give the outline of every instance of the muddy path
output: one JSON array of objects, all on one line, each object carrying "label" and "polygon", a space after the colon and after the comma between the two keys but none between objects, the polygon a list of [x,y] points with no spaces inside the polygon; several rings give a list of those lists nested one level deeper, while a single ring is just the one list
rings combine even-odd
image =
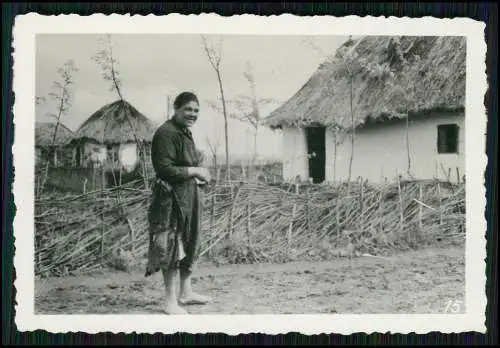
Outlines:
[{"label": "muddy path", "polygon": [[[236,265],[218,267],[200,267],[193,276],[194,290],[213,297],[212,303],[202,306],[188,306],[190,314],[300,314],[331,313],[443,313],[449,301],[465,301],[465,248],[454,247],[441,249],[430,249],[396,254],[385,258],[362,257],[351,260],[339,259],[323,262],[298,262],[283,264]],[[40,314],[160,314],[162,310],[164,292],[160,273],[145,279],[143,272],[126,273],[120,272],[106,272],[85,276],[75,276],[60,278],[37,279],[35,283],[35,313]],[[466,311],[463,305],[459,312]]]}]

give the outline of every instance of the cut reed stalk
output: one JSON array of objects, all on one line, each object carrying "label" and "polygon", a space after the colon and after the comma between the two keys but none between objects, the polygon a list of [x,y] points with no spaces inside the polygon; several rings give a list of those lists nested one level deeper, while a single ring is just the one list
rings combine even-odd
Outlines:
[{"label": "cut reed stalk", "polygon": [[[231,197],[231,184],[223,183],[210,188],[205,197],[207,206],[212,206],[203,217],[202,226],[204,233],[202,251],[210,258],[234,260],[235,256],[220,254],[225,248],[217,248],[233,230],[234,234],[230,241],[231,249],[239,245],[249,252],[245,262],[273,262],[288,257],[292,249],[296,251],[295,256],[308,257],[309,252],[329,243],[335,245],[341,241],[341,229],[351,229],[370,234],[379,244],[359,238],[357,248],[369,248],[371,254],[390,248],[404,248],[408,239],[406,234],[419,227],[427,231],[436,231],[422,236],[429,240],[442,239],[464,239],[465,207],[465,193],[464,184],[457,185],[449,183],[401,181],[379,185],[351,182],[351,195],[346,195],[346,186],[310,185],[301,190],[301,183],[295,183],[290,193],[287,185],[273,186],[257,183],[246,184],[238,188],[237,194]],[[134,248],[136,260],[146,257],[148,234],[147,210],[150,194],[149,190],[136,189],[140,184],[126,184],[119,191],[115,188],[101,188],[98,199],[93,198],[91,193],[49,200],[43,197],[36,200],[35,233],[35,257],[37,274],[46,273],[54,275],[64,274],[66,268],[71,272],[86,272],[101,267],[100,258],[118,247],[125,249]],[[126,215],[121,215],[117,209],[117,195]],[[133,236],[129,224],[133,225]]]}]

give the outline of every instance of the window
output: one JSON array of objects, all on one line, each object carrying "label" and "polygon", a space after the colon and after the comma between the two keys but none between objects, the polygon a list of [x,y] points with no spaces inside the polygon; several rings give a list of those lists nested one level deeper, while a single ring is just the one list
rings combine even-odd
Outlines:
[{"label": "window", "polygon": [[444,125],[438,125],[438,131],[437,144],[438,154],[449,154],[458,153],[458,143],[459,129],[458,125],[454,124],[446,124]]}]

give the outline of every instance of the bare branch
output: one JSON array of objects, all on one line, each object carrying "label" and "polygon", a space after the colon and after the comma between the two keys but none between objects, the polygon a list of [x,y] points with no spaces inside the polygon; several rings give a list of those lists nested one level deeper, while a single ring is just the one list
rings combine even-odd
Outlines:
[{"label": "bare branch", "polygon": [[257,136],[261,119],[261,106],[269,104],[276,101],[268,98],[266,99],[258,99],[256,91],[256,84],[255,77],[252,65],[248,61],[242,75],[244,76],[249,85],[251,93],[250,97],[242,95],[238,96],[228,103],[236,110],[230,113],[230,117],[243,122],[250,124],[254,131],[253,133],[254,139],[254,152],[252,160],[252,165],[254,165],[257,157]]},{"label": "bare branch", "polygon": [[120,77],[120,73],[118,68],[119,64],[118,60],[115,58],[113,50],[114,46],[111,35],[107,33],[106,37],[101,37],[100,42],[104,49],[99,50],[92,58],[101,68],[101,74],[106,82],[111,80],[112,84],[109,91],[117,91],[120,100],[123,100],[123,96],[121,90],[122,83]]},{"label": "bare branch", "polygon": [[[118,61],[115,57],[113,48],[114,46],[111,35],[107,33],[106,37],[100,37],[100,44],[105,47],[98,51],[92,58],[97,64],[101,66],[101,73],[105,81],[111,81],[110,91],[116,91],[120,100],[123,102],[125,101],[121,90],[122,83],[120,78],[119,65]],[[143,150],[144,145],[141,139],[138,138],[136,128],[134,124],[134,120],[131,119],[130,114],[130,110],[124,110],[127,114],[126,119],[129,125],[140,155],[140,162],[142,169],[145,188],[148,187],[148,181],[146,169],[145,153]],[[106,132],[103,130],[103,137]]]},{"label": "bare branch", "polygon": [[222,57],[223,43],[223,38],[221,35],[219,48],[218,52],[219,52],[217,56],[216,54],[217,59],[216,60],[216,64],[219,69]]},{"label": "bare branch", "polygon": [[221,43],[219,51],[217,53],[211,46],[210,48],[205,38],[206,37],[202,36],[202,41],[204,49],[210,64],[216,73],[217,79],[219,86],[220,94],[222,105],[222,110],[224,118],[225,141],[226,163],[226,168],[229,175],[230,169],[229,153],[228,126],[228,117],[226,107],[226,102],[225,98],[221,72],[220,67],[221,58],[222,54],[222,36],[221,39]]},{"label": "bare branch", "polygon": [[[49,93],[49,97],[53,100],[58,102],[58,108],[56,113],[49,113],[48,116],[54,118],[56,123],[54,129],[49,153],[52,157],[54,152],[59,128],[62,116],[68,112],[71,106],[72,94],[69,87],[73,84],[73,74],[79,70],[75,66],[73,60],[68,60],[63,66],[57,70],[60,77],[59,81],[53,82],[53,88],[57,91]],[[46,162],[40,188],[39,186],[39,192],[43,192],[48,176],[50,159]],[[45,97],[37,97],[37,103],[45,102]]]},{"label": "bare branch", "polygon": [[202,36],[202,40],[205,52],[209,61],[213,69],[218,70],[220,66],[221,55],[220,54],[218,55],[216,51],[211,47],[208,44],[205,36]]}]

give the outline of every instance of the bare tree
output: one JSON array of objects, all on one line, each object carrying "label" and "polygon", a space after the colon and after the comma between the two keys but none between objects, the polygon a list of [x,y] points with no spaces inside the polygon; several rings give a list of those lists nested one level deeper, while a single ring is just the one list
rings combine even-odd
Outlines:
[{"label": "bare tree", "polygon": [[229,117],[248,123],[253,129],[253,146],[252,167],[255,166],[258,155],[257,140],[258,136],[259,126],[261,125],[262,119],[261,108],[267,106],[280,103],[277,100],[269,98],[257,98],[255,78],[252,65],[248,62],[243,75],[249,84],[251,92],[250,97],[241,95],[227,103],[231,104],[236,110],[236,112],[231,112]]},{"label": "bare tree", "polygon": [[218,50],[208,44],[205,36],[202,36],[202,40],[203,46],[209,62],[211,66],[214,70],[216,74],[219,87],[225,126],[224,128],[225,132],[225,147],[226,167],[228,178],[230,174],[230,167],[228,135],[228,115],[226,107],[226,103],[223,86],[221,69],[220,67],[222,55],[222,47],[223,41],[222,36],[220,42],[220,46]]},{"label": "bare tree", "polygon": [[[49,97],[57,103],[57,111],[54,113],[49,113],[48,116],[55,119],[55,125],[49,152],[49,158],[55,156],[57,136],[62,117],[67,114],[72,105],[72,99],[73,95],[70,87],[73,85],[73,74],[78,71],[72,60],[68,60],[62,67],[58,69],[59,80],[53,82],[54,92],[49,93]],[[45,164],[41,183],[39,189],[39,193],[43,192],[48,176],[50,161],[49,159]],[[39,105],[46,102],[46,97],[36,97],[36,104]]]},{"label": "bare tree", "polygon": [[120,99],[120,100],[124,100],[121,91],[122,82],[120,78],[119,63],[117,59],[115,58],[113,50],[114,46],[111,35],[107,33],[106,37],[101,39],[101,43],[103,47],[92,59],[101,66],[103,78],[107,81],[111,81],[112,83],[109,91],[116,91]]},{"label": "bare tree", "polygon": [[[114,91],[117,93],[120,100],[124,105],[125,100],[121,90],[122,82],[120,76],[119,63],[114,54],[113,49],[114,45],[110,34],[107,34],[105,39],[100,40],[103,47],[92,59],[101,66],[101,70],[104,80],[112,82],[111,83],[110,91]],[[124,109],[126,113],[126,119],[131,129],[139,154],[139,160],[141,167],[145,188],[148,188],[148,182],[144,149],[144,145],[142,140],[138,139],[137,132],[130,114],[130,110]],[[103,133],[103,138],[106,131],[104,128]],[[121,175],[121,165],[120,167],[120,177]]]}]

